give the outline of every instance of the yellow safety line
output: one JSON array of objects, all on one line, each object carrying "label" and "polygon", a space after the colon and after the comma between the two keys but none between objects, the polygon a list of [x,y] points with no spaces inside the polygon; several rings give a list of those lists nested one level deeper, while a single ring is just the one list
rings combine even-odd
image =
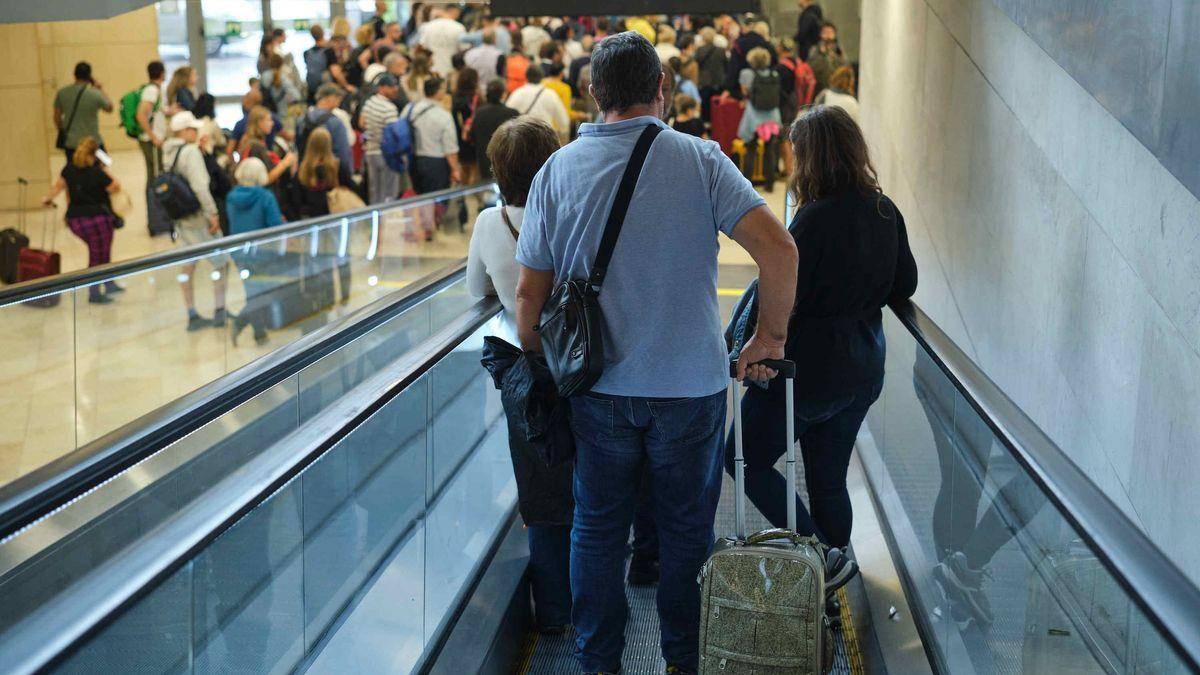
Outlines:
[{"label": "yellow safety line", "polygon": [[526,675],[530,667],[539,639],[539,634],[537,630],[530,630],[523,646],[521,654],[514,672],[518,675]]},{"label": "yellow safety line", "polygon": [[865,671],[862,656],[852,618],[847,595],[844,588],[839,588],[837,592],[840,604],[843,639],[847,655],[849,668],[852,675],[865,675]]},{"label": "yellow safety line", "polygon": [[743,294],[745,289],[741,288],[718,288],[718,295],[724,297],[739,297]]}]

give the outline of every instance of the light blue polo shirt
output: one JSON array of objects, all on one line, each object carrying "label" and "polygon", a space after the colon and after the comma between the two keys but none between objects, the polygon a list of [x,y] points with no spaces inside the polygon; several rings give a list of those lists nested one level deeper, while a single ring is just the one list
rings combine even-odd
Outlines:
[{"label": "light blue polo shirt", "polygon": [[717,296],[718,230],[730,235],[743,216],[766,203],[716,143],[673,131],[655,117],[645,116],[608,124],[582,124],[578,139],[554,153],[534,179],[526,208],[515,258],[526,268],[554,272],[556,281],[588,277],[617,188],[638,136],[649,123],[664,127],[652,145],[635,190],[599,299],[605,322],[605,370],[592,391],[612,395],[643,397],[696,397],[714,394],[727,387],[728,369]]}]

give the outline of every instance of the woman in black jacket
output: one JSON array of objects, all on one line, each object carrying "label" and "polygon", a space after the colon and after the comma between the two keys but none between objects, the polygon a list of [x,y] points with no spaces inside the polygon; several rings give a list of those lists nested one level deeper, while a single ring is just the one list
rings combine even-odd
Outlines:
[{"label": "woman in black jacket", "polygon": [[[844,548],[850,539],[852,516],[846,478],[850,454],[867,410],[880,394],[883,382],[885,347],[880,310],[886,303],[911,297],[916,288],[917,272],[900,211],[880,189],[861,130],[847,113],[836,107],[816,106],[799,116],[789,131],[796,163],[789,187],[799,207],[789,228],[799,250],[799,270],[795,309],[789,324],[785,355],[797,365],[795,406],[793,412],[812,512],[806,510],[796,494],[799,534],[818,536],[828,546]],[[742,400],[746,490],[753,504],[777,527],[786,526],[786,480],[773,466],[787,449],[781,433],[786,423],[783,383],[778,377],[765,389],[751,386]],[[857,566],[837,563],[840,553],[833,554],[828,585],[835,589],[852,576]],[[726,469],[733,474],[734,440],[731,434],[726,446]]]}]

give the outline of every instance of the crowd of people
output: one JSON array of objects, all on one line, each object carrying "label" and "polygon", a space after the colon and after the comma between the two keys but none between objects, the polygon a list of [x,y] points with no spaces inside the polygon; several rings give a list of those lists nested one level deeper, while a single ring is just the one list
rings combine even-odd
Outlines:
[{"label": "crowd of people", "polygon": [[[146,83],[121,99],[123,127],[138,140],[145,160],[150,218],[163,203],[176,237],[189,244],[481,180],[496,180],[502,203],[479,212],[470,241],[466,283],[476,295],[497,294],[515,324],[522,352],[534,359],[545,347],[534,328],[557,280],[588,278],[622,174],[638,139],[655,130],[599,299],[607,328],[604,373],[588,393],[568,399],[575,450],[570,470],[518,477],[529,534],[536,621],[548,633],[575,626],[579,662],[584,672],[619,673],[626,612],[623,585],[630,527],[636,538],[630,581],[658,584],[663,656],[671,673],[697,671],[700,602],[696,577],[711,549],[723,468],[732,472],[733,442],[724,438],[728,350],[717,306],[717,234],[721,231],[745,248],[759,268],[755,329],[736,348],[738,378],[767,383],[744,396],[746,483],[750,499],[775,526],[783,526],[786,500],[796,499],[800,533],[818,537],[829,552],[827,582],[831,592],[851,578],[857,566],[844,553],[852,528],[846,474],[855,435],[883,383],[882,304],[914,293],[917,275],[902,217],[878,184],[857,119],[854,72],[815,0],[799,0],[802,10],[794,37],[774,38],[769,23],[756,16],[499,18],[484,8],[417,4],[407,24],[386,20],[387,2],[355,31],[343,18],[311,29],[314,43],[300,67],[281,51],[282,31],[268,32],[242,104],[244,117],[227,133],[213,122],[211,97],[196,91],[195,70],[182,66],[167,79],[162,62],[149,63]],[[116,221],[109,197],[122,189],[108,168],[95,115],[115,107],[85,63],[54,106],[68,163],[45,202],[69,191],[69,228],[89,244],[89,264],[106,263]],[[234,322],[234,339],[248,325],[259,343],[266,339],[265,321],[251,304],[234,318],[224,310],[228,268],[253,263],[236,256],[215,260],[213,317],[197,314],[190,280],[183,283],[189,331]],[[810,498],[807,506],[786,491],[784,477],[773,467],[787,446],[779,434],[787,414],[794,415]],[[778,220],[754,186],[770,187],[781,170],[799,207],[789,228]],[[788,412],[774,371],[759,362],[784,358],[795,361],[803,389]],[[440,215],[432,209],[408,223],[405,236],[417,243],[436,237]],[[525,509],[540,490],[567,496],[535,515]],[[161,195],[175,195],[181,182],[195,198],[186,210]],[[93,302],[108,302],[119,286],[96,287]]]}]

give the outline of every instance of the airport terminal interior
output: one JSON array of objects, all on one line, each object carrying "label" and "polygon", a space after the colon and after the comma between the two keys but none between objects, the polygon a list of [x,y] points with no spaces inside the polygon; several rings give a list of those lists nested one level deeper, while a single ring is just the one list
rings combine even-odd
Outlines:
[{"label": "airport terminal interior", "polygon": [[[611,0],[420,2],[405,0],[0,0],[0,91],[0,523],[0,672],[9,673],[942,673],[1200,673],[1200,149],[1200,6],[1184,0]],[[580,422],[577,397],[617,404],[545,382],[555,413],[513,407],[514,387],[493,372],[497,340],[523,345],[519,310],[538,271],[521,256],[576,218],[602,228],[610,204],[540,200],[568,168],[537,146],[589,163],[571,144],[612,139],[622,111],[601,107],[636,87],[632,77],[602,88],[607,46],[650,43],[664,72],[647,167],[664,143],[690,143],[714,204],[730,180],[799,251],[799,273],[840,264],[806,249],[820,205],[803,178],[823,173],[804,121],[831,114],[864,140],[877,186],[897,212],[917,269],[916,293],[875,302],[863,321],[884,373],[855,432],[844,481],[854,525],[842,546],[818,531],[756,536],[782,526],[738,493],[737,470],[722,472],[711,532],[714,555],[678,589],[678,523],[656,522],[648,505],[696,489],[651,481],[653,457],[644,455],[641,485],[610,487],[637,500],[605,512],[633,526],[618,550],[625,600],[599,623],[582,566],[593,515],[581,506],[583,459],[606,435]],[[738,319],[767,309],[765,260],[742,235],[715,231],[697,265],[715,268],[715,288],[694,289],[670,277],[645,286],[647,306],[676,317],[668,291],[715,297],[719,320],[703,324],[741,349]],[[690,264],[671,205],[655,223],[630,222],[648,202],[679,205],[685,181],[651,195],[643,172],[623,229]],[[689,328],[666,336],[631,327],[605,365],[706,339]],[[816,477],[815,433],[796,432],[793,446],[801,511],[832,489]],[[723,553],[756,556],[742,600],[717,597]],[[756,393],[749,381],[726,390],[719,452]],[[566,485],[567,515],[548,526],[530,511],[551,479]],[[679,594],[699,601],[699,637],[671,635]],[[812,599],[778,580],[804,555],[815,556]],[[618,170],[582,175],[578,194],[617,194]],[[795,419],[817,430],[833,416],[802,417],[814,384],[798,371]],[[555,451],[539,413],[569,430],[566,458]],[[576,603],[559,621],[548,619],[554,587]],[[594,666],[600,644],[616,644],[612,665]],[[654,394],[647,410],[685,400]],[[535,357],[514,348],[531,374]]]}]

